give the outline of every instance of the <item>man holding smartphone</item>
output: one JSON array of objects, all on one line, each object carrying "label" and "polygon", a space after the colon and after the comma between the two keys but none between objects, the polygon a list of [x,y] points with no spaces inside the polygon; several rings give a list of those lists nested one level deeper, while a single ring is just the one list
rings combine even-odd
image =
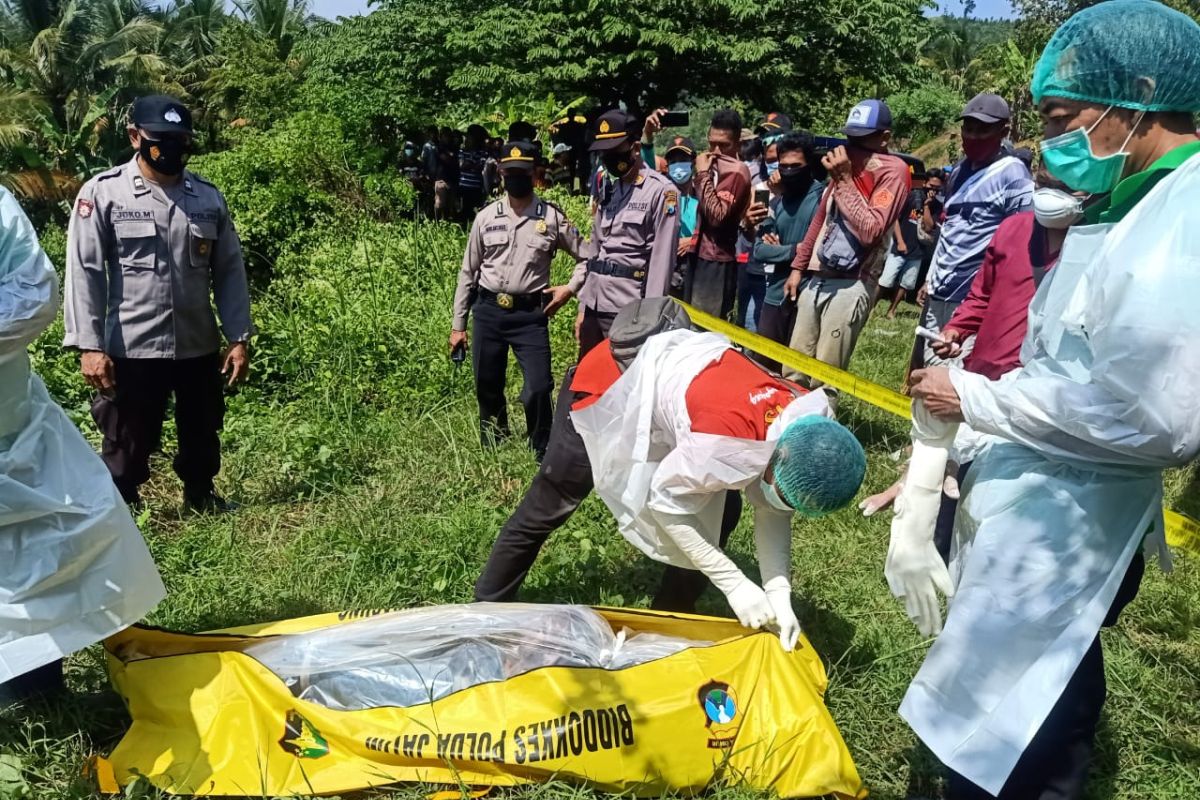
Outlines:
[{"label": "man holding smartphone", "polygon": [[584,283],[585,266],[581,263],[566,286],[550,286],[551,262],[560,248],[579,261],[583,248],[583,239],[560,208],[536,196],[533,189],[533,174],[540,147],[525,141],[512,141],[504,146],[499,163],[507,196],[479,210],[472,225],[454,299],[454,317],[449,342],[451,354],[463,351],[468,345],[467,318],[474,313],[473,367],[481,420],[481,444],[492,447],[509,434],[505,390],[509,347],[514,351],[524,376],[523,400],[530,446],[540,460],[548,444],[552,417],[552,378],[548,318],[572,298]]},{"label": "man holding smartphone", "polygon": [[685,300],[702,311],[725,319],[733,309],[736,295],[737,275],[736,247],[741,219],[751,200],[751,180],[749,172],[740,159],[741,116],[730,108],[714,113],[708,135],[709,150],[696,157],[694,185],[699,202],[697,258],[686,279],[684,291]]}]

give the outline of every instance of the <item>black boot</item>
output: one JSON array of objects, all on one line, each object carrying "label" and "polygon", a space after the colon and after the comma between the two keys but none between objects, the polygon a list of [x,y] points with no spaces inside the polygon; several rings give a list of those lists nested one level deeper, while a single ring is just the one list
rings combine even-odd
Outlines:
[{"label": "black boot", "polygon": [[184,493],[184,512],[192,514],[220,514],[235,511],[238,505],[228,502],[217,494],[211,486],[202,488],[185,486]]}]

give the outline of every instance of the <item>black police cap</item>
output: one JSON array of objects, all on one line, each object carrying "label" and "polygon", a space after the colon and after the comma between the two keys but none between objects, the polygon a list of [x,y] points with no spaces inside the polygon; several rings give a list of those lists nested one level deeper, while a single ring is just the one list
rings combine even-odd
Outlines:
[{"label": "black police cap", "polygon": [[524,171],[532,171],[540,153],[540,147],[526,141],[510,141],[503,146],[499,162],[499,166],[501,170],[518,169]]},{"label": "black police cap", "polygon": [[606,112],[599,117],[595,133],[595,139],[589,149],[591,151],[600,151],[612,149],[633,140],[640,138],[642,131],[642,125],[636,117],[618,109]]},{"label": "black police cap", "polygon": [[192,134],[192,114],[183,103],[175,98],[164,95],[151,95],[137,98],[134,102],[130,117],[133,125],[150,133],[163,134]]}]

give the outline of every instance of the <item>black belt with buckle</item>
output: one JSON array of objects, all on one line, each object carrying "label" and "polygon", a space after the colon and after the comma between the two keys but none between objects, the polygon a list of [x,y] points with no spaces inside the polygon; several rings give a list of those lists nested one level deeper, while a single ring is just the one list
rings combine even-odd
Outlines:
[{"label": "black belt with buckle", "polygon": [[621,265],[600,258],[591,258],[587,264],[588,272],[597,274],[642,281],[647,277],[647,268]]},{"label": "black belt with buckle", "polygon": [[540,308],[542,304],[542,293],[536,293],[525,294],[499,293],[495,292],[479,286],[478,292],[480,299],[491,302],[505,310],[516,310],[527,311]]}]

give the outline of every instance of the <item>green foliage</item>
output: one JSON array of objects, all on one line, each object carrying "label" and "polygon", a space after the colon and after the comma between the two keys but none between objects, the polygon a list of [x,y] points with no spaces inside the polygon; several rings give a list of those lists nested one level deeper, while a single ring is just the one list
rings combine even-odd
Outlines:
[{"label": "green foliage", "polygon": [[215,47],[213,62],[217,64],[207,76],[201,88],[207,101],[205,122],[216,135],[236,143],[235,131],[246,126],[265,130],[298,109],[299,81],[302,71],[302,63],[294,59],[287,62],[278,55],[276,45],[246,23],[235,21],[223,26]]},{"label": "green foliage", "polygon": [[941,84],[929,83],[892,94],[886,99],[894,119],[894,135],[906,149],[919,147],[942,132],[950,121],[957,119],[963,107],[964,97],[959,91]]},{"label": "green foliage", "polygon": [[264,275],[276,258],[297,239],[319,228],[345,222],[361,214],[380,217],[400,215],[412,207],[412,187],[398,175],[379,174],[364,181],[356,168],[360,153],[335,116],[303,111],[268,131],[247,131],[236,149],[194,158],[189,167],[222,189],[238,228],[252,273]]},{"label": "green foliage", "polygon": [[[373,64],[382,75],[400,74],[402,85],[414,85],[439,108],[449,99],[485,106],[504,97],[535,97],[550,91],[560,97],[588,96],[605,106],[624,101],[639,110],[702,98],[734,96],[756,109],[787,107],[803,120],[814,119],[832,105],[844,116],[849,95],[870,95],[899,87],[907,78],[915,77],[917,53],[927,22],[921,14],[924,0],[883,0],[873,3],[833,0],[816,13],[808,13],[786,0],[719,0],[678,9],[647,0],[566,4],[545,0],[524,0],[520,2],[441,0],[433,5],[384,0],[384,37],[395,44],[386,53],[364,41],[353,51],[359,63]],[[887,48],[862,46],[864,41],[888,41]],[[439,52],[439,59],[420,58],[427,52]]]}]

